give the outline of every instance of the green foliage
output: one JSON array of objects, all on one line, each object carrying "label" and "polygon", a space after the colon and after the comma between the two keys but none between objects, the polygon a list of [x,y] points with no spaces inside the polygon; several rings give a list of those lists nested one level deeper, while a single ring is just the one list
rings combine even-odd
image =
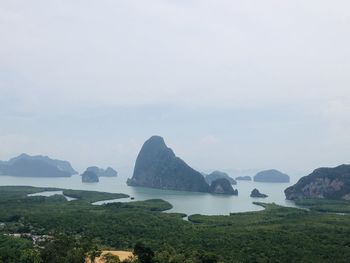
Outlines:
[{"label": "green foliage", "polygon": [[154,251],[150,248],[144,245],[143,243],[139,242],[135,245],[134,249],[134,253],[140,263],[154,263],[154,255],[155,257]]},{"label": "green foliage", "polygon": [[[33,262],[34,261],[20,261],[25,259],[28,252],[33,247],[31,242],[28,240],[21,238],[17,238],[0,234],[0,262],[9,263],[16,263],[21,262],[25,263],[29,262]],[[36,263],[41,263],[39,262],[34,262]]]},{"label": "green foliage", "polygon": [[125,198],[129,197],[128,195],[124,194],[115,193],[111,193],[92,191],[72,190],[64,190],[63,193],[66,196],[91,203],[106,200]]},{"label": "green foliage", "polygon": [[300,199],[295,201],[296,204],[300,206],[304,206],[310,209],[311,210],[322,212],[343,213],[350,213],[350,201],[343,200],[339,200],[319,199]]},{"label": "green foliage", "polygon": [[216,254],[210,252],[206,252],[200,255],[200,262],[203,263],[218,263],[220,259]]},{"label": "green foliage", "polygon": [[85,256],[87,249],[80,241],[72,237],[65,235],[56,235],[54,240],[52,242],[48,242],[45,246],[43,250],[41,251],[41,255],[43,262],[48,263],[85,263]]},{"label": "green foliage", "polygon": [[96,258],[100,256],[102,252],[97,246],[95,246],[87,253],[89,254],[87,254],[89,258],[91,263],[94,263]]},{"label": "green foliage", "polygon": [[173,207],[172,206],[171,204],[160,199],[149,199],[151,200],[141,201],[135,201],[127,203],[111,203],[106,205],[106,206],[111,207],[133,209],[138,210],[142,209],[143,210],[145,209],[151,211],[160,211],[158,212],[169,210]]},{"label": "green foliage", "polygon": [[49,191],[58,191],[63,189],[53,188],[36,187],[26,186],[0,186],[0,202],[5,202],[9,200],[21,199],[26,198],[28,194],[32,194],[40,192]]},{"label": "green foliage", "polygon": [[20,262],[23,263],[41,263],[43,262],[39,251],[36,249],[27,249],[21,252]]},{"label": "green foliage", "polygon": [[[68,202],[50,197],[25,198],[27,190],[17,191],[0,192],[0,221],[5,223],[3,232],[16,232],[22,229],[38,234],[47,234],[55,236],[54,240],[45,244],[40,254],[42,261],[46,263],[66,262],[75,263],[83,262],[87,252],[92,251],[94,246],[129,250],[139,241],[145,244],[142,249],[150,255],[154,252],[153,263],[183,263],[226,262],[230,263],[241,262],[347,262],[350,257],[350,217],[327,213],[322,213],[278,206],[274,204],[258,204],[265,207],[265,211],[233,214],[229,216],[214,216],[192,215],[188,221],[183,220],[180,214],[165,213],[161,212],[170,207],[170,203],[160,200],[153,200],[142,202],[118,203],[98,206],[85,202]],[[0,233],[0,260],[7,263],[21,262],[20,258],[24,259],[33,246],[30,240],[5,236]]]},{"label": "green foliage", "polygon": [[105,262],[106,263],[119,263],[121,262],[119,258],[119,257],[116,256],[110,253],[106,253],[108,254],[103,255],[103,259]]}]

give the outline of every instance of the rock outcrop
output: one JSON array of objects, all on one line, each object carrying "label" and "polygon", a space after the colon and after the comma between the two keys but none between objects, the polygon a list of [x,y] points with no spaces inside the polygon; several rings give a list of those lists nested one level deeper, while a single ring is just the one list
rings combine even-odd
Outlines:
[{"label": "rock outcrop", "polygon": [[139,186],[163,189],[202,192],[209,192],[209,186],[206,182],[202,174],[192,168],[181,159],[175,155],[172,149],[168,148],[161,136],[153,136],[144,143],[137,157],[132,178],[127,180],[127,184],[131,186]]},{"label": "rock outcrop", "polygon": [[249,176],[239,176],[234,179],[238,181],[239,180],[246,181],[250,181],[253,179]]},{"label": "rock outcrop", "polygon": [[350,165],[341,165],[334,168],[320,168],[313,171],[310,175],[303,177],[293,186],[289,187],[285,190],[286,199],[293,200],[306,198],[319,199],[339,199],[350,200]]},{"label": "rock outcrop", "polygon": [[72,167],[69,162],[66,161],[50,159],[49,157],[45,156],[31,156],[26,154],[22,154],[17,157],[13,158],[8,161],[0,163],[0,174],[5,175],[15,176],[22,177],[69,177],[77,173]]},{"label": "rock outcrop", "polygon": [[259,192],[259,190],[255,188],[256,189],[253,189],[250,195],[250,197],[257,198],[265,198],[269,196],[265,194]]},{"label": "rock outcrop", "polygon": [[215,171],[205,176],[205,179],[208,184],[211,185],[211,183],[217,179],[222,178],[226,178],[232,185],[236,185],[238,183],[226,173],[219,171]]},{"label": "rock outcrop", "polygon": [[290,177],[286,174],[274,169],[270,170],[261,171],[254,176],[254,181],[257,182],[262,182],[281,183],[286,183],[290,181]]},{"label": "rock outcrop", "polygon": [[91,171],[95,173],[98,177],[115,177],[119,174],[113,168],[109,167],[106,170],[98,167],[96,166],[92,166],[87,168],[87,171]]},{"label": "rock outcrop", "polygon": [[107,167],[107,168],[101,176],[104,177],[114,177],[118,176],[118,172],[112,168],[111,167]]},{"label": "rock outcrop", "polygon": [[220,178],[215,180],[211,183],[210,189],[211,193],[218,194],[237,195],[238,195],[238,191],[237,189],[235,190],[233,189],[231,184],[228,179],[224,178]]},{"label": "rock outcrop", "polygon": [[94,183],[99,182],[99,178],[94,172],[90,171],[86,171],[81,175],[82,177],[82,182],[87,183]]}]

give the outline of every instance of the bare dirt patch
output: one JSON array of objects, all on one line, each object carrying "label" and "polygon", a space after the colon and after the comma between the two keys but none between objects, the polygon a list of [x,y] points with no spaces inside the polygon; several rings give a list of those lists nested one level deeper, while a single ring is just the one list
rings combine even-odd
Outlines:
[{"label": "bare dirt patch", "polygon": [[[132,258],[134,257],[133,253],[129,251],[113,251],[103,250],[101,256],[95,259],[95,263],[104,263],[103,256],[104,255],[108,253],[111,253],[113,255],[118,256],[121,261],[122,261],[131,257]],[[89,259],[88,260],[87,258],[86,263],[91,263]]]}]

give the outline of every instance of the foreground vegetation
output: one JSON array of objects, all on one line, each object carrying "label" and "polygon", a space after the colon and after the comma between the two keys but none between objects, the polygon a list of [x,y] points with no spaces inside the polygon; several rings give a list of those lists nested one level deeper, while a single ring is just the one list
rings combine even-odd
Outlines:
[{"label": "foreground vegetation", "polygon": [[337,213],[350,213],[350,201],[342,200],[337,200],[317,199],[302,199],[300,200],[296,200],[295,202],[297,205],[305,207],[311,210],[322,212]]},{"label": "foreground vegetation", "polygon": [[97,202],[99,201],[116,199],[129,197],[129,195],[116,193],[109,193],[93,191],[72,190],[71,190],[63,190],[63,194],[68,197],[91,203]]},{"label": "foreground vegetation", "polygon": [[[239,262],[347,262],[350,257],[350,217],[340,215],[283,207],[273,204],[261,204],[267,209],[259,212],[239,213],[228,216],[214,216],[192,215],[188,221],[182,220],[183,214],[160,212],[171,208],[170,204],[161,200],[152,200],[141,202],[115,203],[98,206],[90,204],[87,200],[96,201],[92,193],[80,192],[80,199],[69,202],[62,196],[43,197],[39,196],[27,197],[28,193],[44,191],[42,188],[20,187],[0,187],[0,218],[2,234],[27,233],[38,235],[48,235],[54,238],[35,245],[28,239],[0,235],[0,261],[8,263],[15,262],[53,262],[83,262],[87,254],[102,249],[133,250],[137,243],[142,253],[146,254],[146,261],[139,257],[140,262],[178,263]],[[82,197],[88,195],[88,200]]]}]

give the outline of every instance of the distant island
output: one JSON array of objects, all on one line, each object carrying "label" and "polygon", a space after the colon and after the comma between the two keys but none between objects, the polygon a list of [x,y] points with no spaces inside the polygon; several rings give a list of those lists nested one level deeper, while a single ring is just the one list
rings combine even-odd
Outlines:
[{"label": "distant island", "polygon": [[99,178],[97,174],[92,171],[90,171],[86,170],[81,176],[82,178],[82,182],[87,183],[94,183],[99,182]]},{"label": "distant island", "polygon": [[96,166],[92,166],[87,168],[87,171],[91,171],[95,173],[98,177],[116,177],[118,175],[117,171],[110,167],[105,168],[107,169],[100,168]]},{"label": "distant island", "polygon": [[46,156],[36,155],[38,156],[31,156],[27,154],[22,154],[7,161],[0,161],[0,175],[6,175],[22,177],[69,177],[78,173],[72,167],[70,163],[67,161],[52,159]]},{"label": "distant island", "polygon": [[211,193],[218,194],[237,195],[238,195],[238,190],[236,189],[234,190],[230,181],[226,178],[218,178],[211,183],[210,189]]},{"label": "distant island", "polygon": [[82,182],[89,183],[94,183],[99,182],[99,177],[115,177],[119,174],[113,168],[109,167],[106,169],[100,168],[96,166],[91,166],[90,168],[89,166],[83,174],[81,174],[82,180]]},{"label": "distant island", "polygon": [[290,177],[286,174],[274,169],[270,169],[272,170],[265,170],[258,173],[254,176],[254,181],[256,182],[260,182],[279,183],[286,183],[290,182]]},{"label": "distant island", "polygon": [[[144,143],[137,157],[132,178],[127,180],[127,184],[130,186],[139,186],[162,189],[186,191],[215,193],[220,191],[224,194],[232,194],[231,188],[226,188],[227,183],[231,186],[230,182],[226,177],[224,181],[218,181],[211,187],[206,181],[202,174],[192,168],[181,159],[177,157],[171,148],[167,147],[162,137],[158,136],[153,136]],[[218,189],[221,187],[222,191]]]},{"label": "distant island", "polygon": [[265,198],[269,196],[267,195],[262,193],[261,194],[259,190],[255,188],[256,189],[253,189],[250,195],[250,197],[257,198]]},{"label": "distant island", "polygon": [[211,185],[211,183],[217,179],[222,178],[226,178],[232,185],[236,185],[237,183],[234,179],[227,174],[227,173],[219,171],[213,171],[212,173],[205,175],[205,179],[208,184]]},{"label": "distant island", "polygon": [[234,179],[238,181],[239,180],[246,181],[250,181],[253,179],[249,176],[239,176]]},{"label": "distant island", "polygon": [[290,200],[307,199],[337,199],[350,200],[350,165],[341,165],[334,168],[319,168],[315,170],[310,174],[301,178],[294,186],[288,187],[285,191],[286,198]]}]

